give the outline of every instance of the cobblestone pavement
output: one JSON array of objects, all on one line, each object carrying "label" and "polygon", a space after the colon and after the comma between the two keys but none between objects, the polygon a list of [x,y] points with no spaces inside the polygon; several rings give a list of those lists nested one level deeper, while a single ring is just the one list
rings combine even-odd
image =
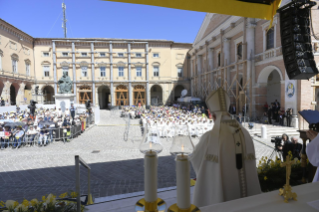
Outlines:
[{"label": "cobblestone pavement", "polygon": [[[56,142],[45,147],[25,147],[18,149],[5,149],[0,152],[0,200],[14,199],[20,201],[24,199],[41,198],[41,196],[49,193],[60,194],[70,190],[75,190],[75,180],[74,155],[80,155],[91,167],[91,191],[95,197],[101,197],[139,191],[143,191],[143,154],[138,150],[139,143],[133,143],[131,139],[141,135],[141,131],[138,125],[138,120],[130,120],[131,126],[129,130],[129,140],[125,142],[123,139],[126,121],[115,116],[113,118],[108,111],[101,111],[101,121],[99,125],[92,128],[73,140],[69,143]],[[169,154],[170,142],[163,138],[163,151],[159,154],[158,173],[158,187],[162,188],[176,185],[175,172],[175,165],[174,158]],[[270,155],[272,149],[261,143],[255,141],[255,146],[257,158]],[[81,193],[87,193],[87,170],[81,166]],[[194,177],[194,172],[191,170],[191,176]],[[195,144],[199,141],[195,138],[194,142]],[[93,151],[100,151],[94,154]]]}]

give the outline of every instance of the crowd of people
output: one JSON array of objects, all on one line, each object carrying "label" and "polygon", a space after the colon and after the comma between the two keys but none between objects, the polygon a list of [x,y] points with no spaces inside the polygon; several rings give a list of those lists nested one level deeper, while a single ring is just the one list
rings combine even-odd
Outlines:
[{"label": "crowd of people", "polygon": [[[280,107],[280,103],[279,103],[276,98],[275,102],[272,102],[269,106],[267,102],[264,105],[264,114],[262,122],[264,123],[273,124],[277,123],[282,126],[284,126],[284,122],[286,121],[286,125],[290,127],[291,126],[291,122],[293,111],[292,107],[285,110],[283,110],[285,109]],[[274,121],[275,123],[272,122]]]},{"label": "crowd of people", "polygon": [[131,118],[140,118],[140,122],[143,129],[148,128],[155,128],[158,130],[160,137],[172,137],[175,135],[189,133],[193,136],[200,136],[206,132],[212,129],[214,124],[213,119],[208,117],[205,109],[200,107],[194,106],[193,111],[189,108],[181,108],[176,106],[174,107],[162,106],[156,107],[152,107],[149,109],[145,109],[141,107],[124,107],[122,111],[122,116],[128,116]]},{"label": "crowd of people", "polygon": [[84,121],[87,122],[87,126],[90,124],[92,115],[90,116],[93,112],[88,110],[85,113],[77,114],[73,103],[70,108],[66,108],[63,113],[60,107],[57,111],[56,107],[51,109],[41,107],[31,111],[28,109],[22,110],[17,106],[15,111],[0,113],[0,139],[1,149],[10,148],[8,147],[17,148],[27,145],[33,146],[31,145],[45,146],[51,143],[55,140],[69,141],[73,137],[79,135],[84,130],[83,125]]}]

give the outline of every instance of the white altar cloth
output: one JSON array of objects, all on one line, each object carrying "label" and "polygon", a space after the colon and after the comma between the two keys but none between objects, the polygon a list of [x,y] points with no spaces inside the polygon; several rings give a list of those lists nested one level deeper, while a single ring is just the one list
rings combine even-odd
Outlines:
[{"label": "white altar cloth", "polygon": [[[292,187],[293,191],[297,193],[298,197],[298,201],[291,200],[288,204],[284,202],[282,197],[278,195],[279,191],[274,191],[240,199],[212,205],[200,208],[201,212],[253,212],[293,212],[317,212],[319,211],[311,207],[308,203],[319,199],[319,182],[311,183],[299,186]],[[144,192],[138,192],[133,195],[127,194],[117,195],[118,198],[104,197],[106,198],[96,198],[96,200],[100,200],[98,204],[87,206],[88,212],[111,212],[115,211],[126,212],[134,212],[134,205],[139,199],[143,198]],[[174,187],[172,190],[161,192],[159,188],[158,197],[162,198],[167,204],[169,206],[176,203],[176,190]],[[191,187],[191,195],[192,195],[194,187]]]},{"label": "white altar cloth", "polygon": [[319,182],[292,187],[292,191],[296,193],[298,197],[296,201],[290,200],[289,203],[285,203],[282,196],[279,196],[279,191],[275,191],[264,193],[262,194],[244,198],[226,202],[212,205],[201,208],[201,212],[235,212],[239,212],[243,211],[248,212],[252,211],[265,212],[282,212],[286,211],[293,212],[299,212],[303,211],[312,212],[319,212],[308,204],[308,202],[319,200]]}]

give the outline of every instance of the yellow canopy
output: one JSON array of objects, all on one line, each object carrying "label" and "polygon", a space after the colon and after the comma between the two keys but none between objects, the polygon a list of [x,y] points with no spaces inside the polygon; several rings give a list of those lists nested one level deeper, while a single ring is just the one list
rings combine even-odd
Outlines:
[{"label": "yellow canopy", "polygon": [[229,15],[246,17],[264,19],[268,20],[272,20],[275,14],[281,3],[281,0],[275,0],[272,4],[250,3],[253,2],[257,2],[258,0],[204,0],[103,0],[106,1],[121,2],[126,3],[139,4],[156,6],[179,9],[195,11],[213,13],[224,14]]}]

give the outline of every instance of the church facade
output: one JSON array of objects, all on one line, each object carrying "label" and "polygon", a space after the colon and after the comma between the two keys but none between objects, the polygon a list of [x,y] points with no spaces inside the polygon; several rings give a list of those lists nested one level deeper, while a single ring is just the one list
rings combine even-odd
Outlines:
[{"label": "church facade", "polygon": [[[289,80],[284,66],[280,34],[280,25],[279,14],[276,15],[271,27],[269,27],[271,21],[217,14],[211,14],[207,13],[205,18],[195,40],[193,47],[190,51],[191,59],[190,64],[192,95],[203,98],[208,95],[210,91],[222,87],[227,90],[228,94],[231,98],[231,103],[237,106],[237,114],[241,113],[245,105],[249,116],[258,119],[263,115],[265,103],[269,105],[277,100],[281,105],[281,109],[293,108],[294,117],[297,118],[297,112],[304,109],[313,109],[317,108],[316,101],[319,95],[319,91],[316,87],[318,84],[318,75],[309,80]],[[312,38],[315,60],[319,65],[319,41]],[[319,33],[319,11],[313,11],[314,29]],[[303,121],[299,116],[299,123]]]},{"label": "church facade", "polygon": [[32,98],[40,103],[49,104],[54,104],[54,95],[59,92],[58,81],[65,72],[73,82],[72,92],[76,95],[75,102],[81,104],[88,100],[102,109],[112,105],[136,105],[140,103],[144,105],[158,105],[170,103],[179,98],[183,89],[190,90],[190,77],[188,71],[188,52],[193,45],[186,43],[177,43],[165,40],[136,40],[93,38],[65,38],[34,38],[1,19],[0,20],[0,96],[11,104],[25,104]]}]

